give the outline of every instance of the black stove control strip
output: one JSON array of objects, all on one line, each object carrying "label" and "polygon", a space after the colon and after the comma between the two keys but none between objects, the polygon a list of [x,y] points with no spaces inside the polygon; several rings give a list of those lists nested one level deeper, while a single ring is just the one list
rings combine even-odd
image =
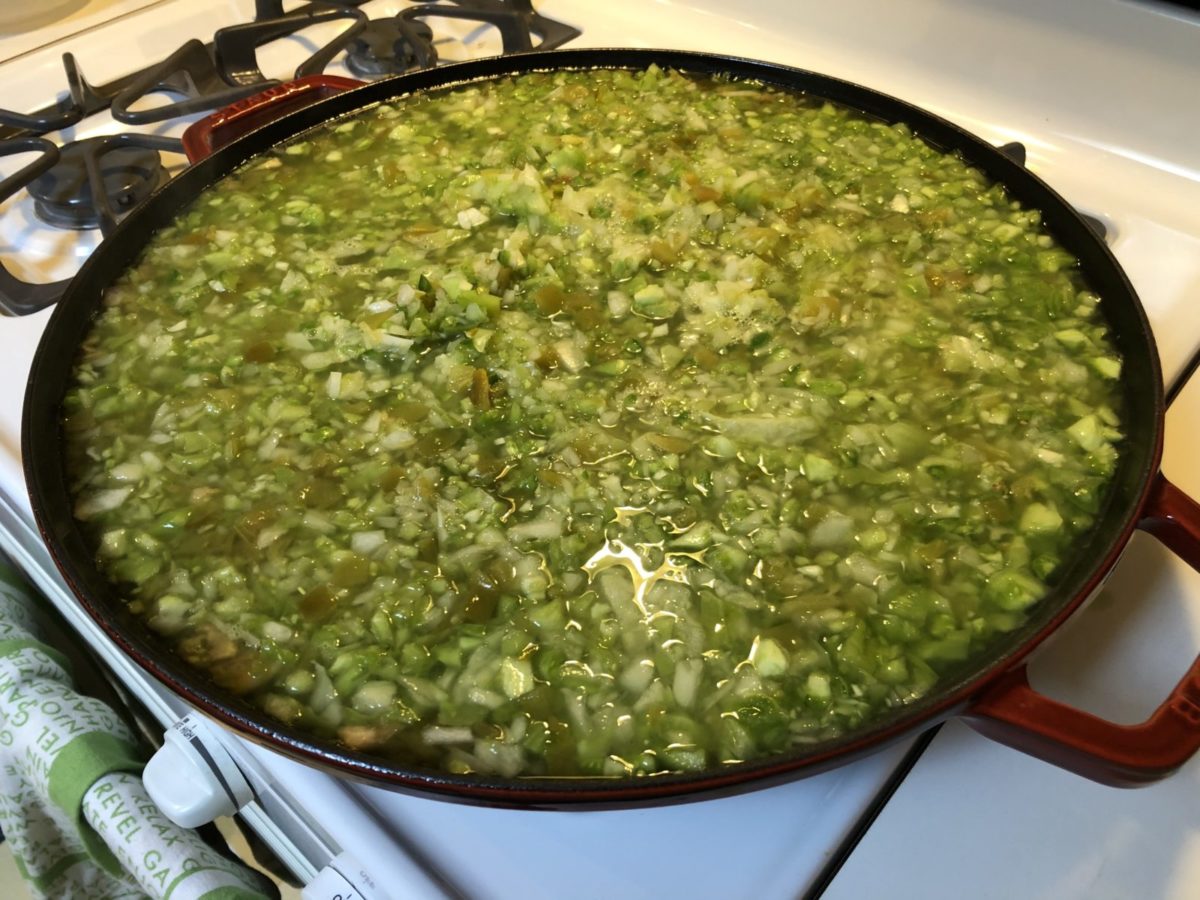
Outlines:
[{"label": "black stove control strip", "polygon": [[823,895],[850,856],[887,804],[942,728],[942,724],[938,724],[920,735],[850,831],[834,851],[809,888],[800,896],[799,900],[816,900]]},{"label": "black stove control strip", "polygon": [[1193,353],[1179,374],[1167,388],[1166,397],[1166,404],[1168,409],[1200,368],[1200,346]]}]

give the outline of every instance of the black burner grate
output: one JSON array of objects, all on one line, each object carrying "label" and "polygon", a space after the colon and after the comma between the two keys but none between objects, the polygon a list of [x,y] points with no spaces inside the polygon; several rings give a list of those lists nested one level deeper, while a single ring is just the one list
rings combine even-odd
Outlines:
[{"label": "black burner grate", "polygon": [[579,30],[537,13],[530,0],[457,0],[453,3],[421,1],[421,5],[406,8],[398,17],[412,21],[421,21],[433,18],[441,18],[474,21],[495,26],[500,33],[504,54],[524,52],[535,49],[544,50],[554,49],[581,35]]},{"label": "black burner grate", "polygon": [[[312,4],[286,14],[274,4],[260,2],[255,21],[218,30],[209,45],[192,39],[161,62],[137,75],[131,83],[112,100],[112,116],[125,124],[147,124],[226,106],[278,83],[266,77],[260,69],[257,57],[258,48],[268,43],[297,33],[311,26],[341,19],[349,20],[349,26],[332,41],[312,54],[294,73],[296,78],[322,71],[344,46],[368,24],[366,13],[350,5],[322,6]],[[164,93],[182,98],[176,101],[138,110],[131,108],[152,93]]]},{"label": "black burner grate", "polygon": [[0,138],[28,134],[40,135],[68,127],[91,115],[108,107],[116,91],[114,85],[106,89],[96,89],[86,81],[73,55],[66,52],[62,57],[68,88],[68,95],[51,106],[31,114],[26,114],[0,109],[0,125],[5,129]]},{"label": "black burner grate", "polygon": [[362,31],[368,21],[367,15],[351,5],[314,5],[296,11],[218,30],[214,38],[215,51],[218,67],[225,80],[238,84],[257,84],[260,88],[266,84],[273,84],[262,74],[257,61],[257,49],[270,42],[299,32],[313,25],[341,19],[351,20],[349,26],[313,54],[294,71],[294,78],[320,73],[352,38]]},{"label": "black burner grate", "polygon": [[[157,65],[143,71],[126,88],[113,98],[111,108],[113,119],[128,124],[146,124],[209,110],[235,102],[261,90],[264,85],[256,84],[231,86],[221,78],[213,54],[212,47],[197,40],[190,40]],[[160,104],[147,109],[133,110],[132,106],[152,93],[162,93],[183,98],[173,102]]]},{"label": "black burner grate", "polygon": [[[128,133],[80,140],[60,148],[37,136],[0,141],[0,157],[37,151],[42,155],[0,183],[0,203],[24,187],[32,194],[36,214],[52,225],[74,229],[99,228],[104,236],[110,235],[120,218],[169,178],[159,156],[159,152],[183,153],[181,140],[162,136]],[[25,315],[51,305],[57,301],[71,279],[53,283],[29,283],[18,279],[0,264],[0,311],[13,315]]]},{"label": "black burner grate", "polygon": [[[0,184],[0,202],[28,186],[36,216],[52,226],[73,229],[99,229],[107,237],[122,217],[169,178],[158,153],[182,151],[178,139],[135,133],[83,139],[59,148],[34,136],[66,129],[87,117],[110,108],[114,120],[132,125],[145,125],[227,106],[279,83],[267,78],[258,63],[258,50],[266,44],[295,35],[314,25],[343,21],[346,27],[296,68],[295,78],[319,74],[343,52],[347,67],[360,77],[372,78],[435,66],[439,60],[431,19],[439,18],[481,23],[498,29],[504,53],[556,48],[580,35],[579,30],[539,14],[528,0],[423,0],[394,16],[373,20],[360,8],[367,0],[304,3],[286,12],[283,0],[255,0],[254,21],[217,30],[210,41],[189,40],[159,63],[97,87],[88,83],[71,53],[62,55],[67,90],[62,98],[32,114],[0,109],[0,156],[39,151],[40,157]],[[20,281],[0,265],[0,312],[27,314],[56,302],[68,282],[33,284]],[[146,106],[149,95],[165,95],[165,101]]]},{"label": "black burner grate", "polygon": [[[498,28],[505,54],[558,47],[580,35],[580,30],[537,13],[530,0],[423,0],[394,17],[372,20],[359,8],[366,0],[345,0],[339,3],[311,2],[285,13],[282,0],[256,0],[255,21],[219,30],[209,43],[191,39],[159,63],[95,88],[87,82],[71,53],[63,54],[68,95],[33,114],[0,109],[0,139],[43,134],[65,128],[110,106],[115,120],[128,124],[142,125],[223,107],[277,83],[263,75],[257,60],[257,48],[325,21],[347,20],[347,27],[295,69],[295,78],[318,74],[344,50],[348,67],[361,77],[374,77],[437,65],[438,57],[428,19],[438,18],[475,21]],[[157,92],[177,99],[148,108],[133,109],[146,97]]]},{"label": "black burner grate", "polygon": [[[10,315],[26,315],[56,303],[69,283],[69,279],[52,283],[34,283],[22,281],[14,276],[0,262],[0,311]],[[49,170],[58,162],[60,155],[58,148],[50,141],[35,137],[27,137],[0,142],[0,157],[36,152],[39,156],[0,183],[0,202],[4,201]]]}]

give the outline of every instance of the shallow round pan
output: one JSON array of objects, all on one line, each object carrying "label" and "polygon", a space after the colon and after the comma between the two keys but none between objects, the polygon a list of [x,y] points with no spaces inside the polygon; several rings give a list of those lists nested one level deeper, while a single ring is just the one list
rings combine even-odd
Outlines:
[{"label": "shallow round pan", "polygon": [[[65,579],[88,611],[122,650],[198,709],[244,735],[311,764],[382,786],[469,802],[533,807],[608,806],[698,798],[761,786],[829,769],[956,714],[965,716],[981,732],[1100,781],[1130,786],[1168,775],[1200,748],[1200,659],[1146,724],[1129,727],[1113,725],[1038,695],[1027,684],[1022,660],[1097,590],[1137,527],[1151,532],[1194,566],[1200,566],[1200,508],[1166,481],[1159,471],[1165,405],[1155,344],[1137,295],[1106,246],[1066,202],[1028,170],[981,139],[904,101],[839,80],[794,68],[708,54],[655,50],[563,50],[487,59],[404,75],[305,103],[347,85],[287,84],[223,111],[192,134],[189,144],[195,156],[229,123],[262,121],[282,102],[294,110],[215,151],[175,178],[126,218],[85,264],[58,305],[38,347],[25,398],[22,446],[26,478],[38,525]],[[934,692],[851,733],[774,756],[696,773],[637,779],[460,776],[414,769],[291,729],[216,686],[182,660],[131,614],[95,564],[94,551],[75,523],[65,471],[61,408],[75,357],[108,288],[138,258],[149,239],[214,182],[250,158],[307,129],[389,99],[463,82],[537,70],[651,66],[757,80],[841,104],[885,121],[906,123],[916,135],[945,152],[956,153],[998,183],[1026,207],[1040,210],[1046,227],[1063,247],[1079,259],[1083,277],[1098,295],[1124,361],[1122,376],[1129,435],[1100,520],[1057,574],[1049,595],[1034,608],[1027,623],[942,680]]]}]

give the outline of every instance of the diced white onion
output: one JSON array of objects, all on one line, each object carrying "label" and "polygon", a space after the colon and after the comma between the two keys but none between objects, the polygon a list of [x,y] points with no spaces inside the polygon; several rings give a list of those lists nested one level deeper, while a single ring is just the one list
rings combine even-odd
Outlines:
[{"label": "diced white onion", "polygon": [[467,692],[467,698],[469,702],[491,709],[495,709],[505,702],[505,697],[501,694],[495,691],[488,690],[478,687],[472,687]]},{"label": "diced white onion", "polygon": [[308,527],[319,532],[327,534],[337,530],[335,525],[326,516],[319,512],[314,510],[309,510],[304,517],[304,524]]},{"label": "diced white onion", "polygon": [[457,215],[457,220],[460,227],[468,230],[488,222],[488,217],[475,207],[471,207],[461,211]]},{"label": "diced white onion", "polygon": [[80,501],[75,508],[75,514],[78,519],[85,520],[105,512],[110,511],[122,505],[132,492],[133,487],[122,487],[101,491]]},{"label": "diced white onion", "polygon": [[621,686],[631,694],[642,694],[654,679],[655,669],[653,662],[647,659],[643,659],[632,663],[624,669],[618,679]]},{"label": "diced white onion", "polygon": [[513,526],[508,529],[509,536],[513,541],[532,540],[545,540],[557,538],[562,535],[564,524],[561,516],[553,514],[545,514],[539,519]]},{"label": "diced white onion", "polygon": [[685,707],[690,707],[694,701],[703,669],[703,661],[696,659],[682,661],[676,665],[673,687],[673,692],[677,703]]},{"label": "diced white onion", "polygon": [[414,340],[385,332],[383,332],[379,338],[379,342],[381,346],[396,350],[400,352],[407,352],[414,344]]},{"label": "diced white onion", "polygon": [[256,540],[256,549],[264,549],[273,543],[286,532],[286,528],[279,526],[271,526],[262,530],[259,534]]},{"label": "diced white onion", "polygon": [[397,687],[393,682],[381,680],[367,681],[355,692],[351,700],[351,704],[355,710],[364,713],[378,713],[390,706],[396,695]]},{"label": "diced white onion", "polygon": [[577,373],[587,366],[586,357],[582,351],[572,340],[566,339],[553,343],[553,349],[564,368],[573,373]]},{"label": "diced white onion", "polygon": [[315,667],[315,684],[308,700],[308,705],[314,712],[319,714],[335,701],[337,694],[332,682],[323,666],[318,663]]},{"label": "diced white onion", "polygon": [[828,515],[819,522],[812,530],[810,534],[810,539],[814,547],[823,549],[835,547],[849,540],[854,531],[855,523],[852,518],[836,512]]},{"label": "diced white onion", "polygon": [[415,441],[415,438],[411,432],[402,429],[398,429],[390,432],[383,436],[379,443],[382,448],[390,450],[401,449],[412,445]]},{"label": "diced white onion", "polygon": [[488,548],[497,547],[506,545],[508,541],[503,531],[497,528],[488,528],[480,531],[476,536],[475,540],[477,545],[481,547]]},{"label": "diced white onion", "polygon": [[136,481],[140,479],[145,471],[141,464],[127,462],[115,466],[109,473],[114,480],[125,482],[130,481]]},{"label": "diced white onion", "polygon": [[341,360],[340,354],[337,351],[331,350],[308,353],[300,359],[301,363],[306,369],[315,370],[325,368]]},{"label": "diced white onion", "polygon": [[351,550],[361,555],[369,555],[388,542],[385,533],[380,530],[355,532],[351,538]]},{"label": "diced white onion", "polygon": [[438,745],[464,743],[471,743],[474,739],[473,734],[470,728],[460,727],[429,726],[424,731],[422,735],[424,742],[430,745]]},{"label": "diced white onion", "polygon": [[496,741],[480,740],[475,743],[475,757],[479,762],[482,771],[494,771],[503,776],[512,778],[519,774],[524,764],[521,747]]},{"label": "diced white onion", "polygon": [[267,460],[276,458],[278,454],[278,445],[281,435],[277,432],[273,431],[267,435],[259,445],[257,450],[257,454],[260,459]]},{"label": "diced white onion", "polygon": [[860,553],[854,553],[849,556],[839,565],[839,569],[844,568],[845,573],[858,583],[866,585],[871,585],[886,573],[872,561]]},{"label": "diced white onion", "polygon": [[607,303],[610,313],[616,318],[620,318],[627,314],[631,309],[632,301],[628,295],[619,291],[610,291],[607,296]]},{"label": "diced white onion", "polygon": [[279,622],[273,621],[269,621],[262,626],[262,632],[264,637],[279,642],[284,642],[290,640],[293,636],[293,632],[291,628]]}]

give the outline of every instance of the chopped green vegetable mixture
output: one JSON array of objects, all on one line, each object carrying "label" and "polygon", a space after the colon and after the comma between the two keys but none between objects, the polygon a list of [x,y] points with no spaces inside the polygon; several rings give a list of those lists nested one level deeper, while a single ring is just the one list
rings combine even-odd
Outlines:
[{"label": "chopped green vegetable mixture", "polygon": [[528,74],[392,102],[314,131],[252,162],[202,195],[115,286],[84,350],[65,410],[78,517],[94,537],[101,564],[143,618],[188,661],[278,719],[375,755],[457,773],[637,775],[715,767],[830,738],[930,691],[941,674],[1022,623],[1074,541],[1094,522],[1117,458],[1119,359],[1074,261],[996,184],[896,127],[760,84],[707,80],[654,70]]}]

